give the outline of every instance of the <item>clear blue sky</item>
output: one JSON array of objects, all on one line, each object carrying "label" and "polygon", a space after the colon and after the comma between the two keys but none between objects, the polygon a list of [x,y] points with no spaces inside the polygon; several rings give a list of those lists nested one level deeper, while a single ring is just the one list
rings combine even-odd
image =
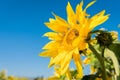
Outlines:
[{"label": "clear blue sky", "polygon": [[[0,0],[0,70],[6,69],[7,70],[9,75],[26,76],[30,77],[30,76],[34,77],[43,75],[44,76],[46,77],[52,74],[53,73],[52,69],[48,69],[47,66],[49,62],[49,59],[40,57],[37,55],[42,51],[41,48],[42,48],[44,44],[48,42],[48,39],[42,36],[45,32],[50,31],[47,27],[45,27],[43,23],[48,21],[49,18],[54,16],[52,16],[51,12],[53,12],[62,17],[65,19],[66,19],[66,6],[68,1],[69,1],[74,8],[75,8],[76,4],[80,2],[81,0]],[[94,14],[104,9],[106,10],[106,13],[111,14],[109,20],[98,28],[103,27],[104,27],[108,29],[109,30],[113,30],[120,31],[120,29],[117,28],[118,24],[120,24],[120,1],[118,0],[97,0],[97,2],[91,7],[87,10],[89,14]],[[83,0],[85,1],[85,5],[92,0]]]}]

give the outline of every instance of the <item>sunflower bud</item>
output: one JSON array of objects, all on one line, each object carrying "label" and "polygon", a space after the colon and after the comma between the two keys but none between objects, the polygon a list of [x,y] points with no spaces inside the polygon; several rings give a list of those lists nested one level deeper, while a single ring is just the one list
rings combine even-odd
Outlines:
[{"label": "sunflower bud", "polygon": [[106,47],[110,45],[113,41],[112,35],[108,32],[106,31],[101,31],[100,34],[99,33],[96,37],[98,44],[100,44],[100,46],[106,46]]}]

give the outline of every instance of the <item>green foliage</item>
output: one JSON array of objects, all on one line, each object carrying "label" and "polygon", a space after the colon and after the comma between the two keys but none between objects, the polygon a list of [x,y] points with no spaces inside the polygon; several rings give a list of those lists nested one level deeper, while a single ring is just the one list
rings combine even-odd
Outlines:
[{"label": "green foliage", "polygon": [[111,51],[113,51],[117,58],[119,62],[120,65],[120,41],[117,41],[115,42],[108,47]]},{"label": "green foliage", "polygon": [[62,75],[61,77],[60,75],[60,80],[65,80],[66,76],[67,75]]},{"label": "green foliage", "polygon": [[77,70],[72,70],[74,71],[70,71],[72,77],[76,78],[77,74],[78,74]]}]

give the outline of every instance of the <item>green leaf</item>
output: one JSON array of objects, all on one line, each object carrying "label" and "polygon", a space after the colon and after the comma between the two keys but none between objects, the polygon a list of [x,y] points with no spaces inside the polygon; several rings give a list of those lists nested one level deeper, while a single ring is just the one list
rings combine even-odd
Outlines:
[{"label": "green leaf", "polygon": [[[115,70],[116,74],[115,77],[116,79],[114,80],[119,80],[117,79],[119,76],[119,65],[118,60],[114,52],[107,48],[105,50],[105,57],[110,57],[112,59]],[[119,49],[120,49],[120,48],[119,47]]]},{"label": "green leaf", "polygon": [[114,52],[119,62],[120,65],[120,41],[116,41],[108,47],[110,50]]},{"label": "green leaf", "polygon": [[88,42],[90,50],[92,51],[100,63],[102,72],[102,76],[103,80],[106,80],[107,78],[107,74],[105,68],[104,60],[102,56],[97,52],[99,51],[95,51],[97,50],[89,43]]},{"label": "green leaf", "polygon": [[120,80],[120,76],[117,76],[117,80]]}]

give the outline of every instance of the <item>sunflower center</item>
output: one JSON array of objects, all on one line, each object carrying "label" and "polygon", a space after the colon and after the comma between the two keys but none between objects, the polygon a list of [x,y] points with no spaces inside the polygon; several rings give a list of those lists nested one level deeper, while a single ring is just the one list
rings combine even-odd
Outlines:
[{"label": "sunflower center", "polygon": [[81,23],[77,20],[76,19],[76,24],[80,24]]},{"label": "sunflower center", "polygon": [[79,36],[79,31],[76,29],[72,29],[68,34],[67,39],[68,41],[72,41],[73,40],[77,37]]}]

